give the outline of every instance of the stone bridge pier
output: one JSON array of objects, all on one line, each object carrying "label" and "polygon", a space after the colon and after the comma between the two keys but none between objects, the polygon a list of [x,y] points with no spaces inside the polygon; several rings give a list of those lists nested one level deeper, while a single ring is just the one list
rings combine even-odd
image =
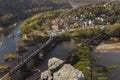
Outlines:
[{"label": "stone bridge pier", "polygon": [[40,54],[35,55],[29,62],[23,65],[20,69],[20,71],[30,71],[33,67],[37,66],[40,62],[40,61],[44,59],[44,55],[42,50],[41,52],[38,53]]},{"label": "stone bridge pier", "polygon": [[37,66],[40,62],[40,61],[44,59],[44,52],[42,51],[37,54],[37,55],[33,57],[32,62],[34,66]]}]

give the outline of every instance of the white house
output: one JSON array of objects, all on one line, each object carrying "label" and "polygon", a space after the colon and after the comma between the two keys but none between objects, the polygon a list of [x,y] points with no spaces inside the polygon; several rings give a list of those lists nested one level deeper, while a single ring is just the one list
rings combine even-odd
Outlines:
[{"label": "white house", "polygon": [[53,32],[55,32],[59,31],[59,29],[58,25],[53,25],[52,27],[51,25]]}]

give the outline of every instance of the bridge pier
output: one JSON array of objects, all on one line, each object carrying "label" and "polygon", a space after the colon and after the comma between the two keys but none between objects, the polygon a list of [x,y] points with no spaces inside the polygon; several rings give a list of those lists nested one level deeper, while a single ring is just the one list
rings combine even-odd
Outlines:
[{"label": "bridge pier", "polygon": [[20,69],[20,71],[26,71],[27,69],[27,64],[24,64]]},{"label": "bridge pier", "polygon": [[32,62],[34,66],[38,65],[41,59],[39,58],[39,54],[35,56],[34,57],[32,61]]},{"label": "bridge pier", "polygon": [[[42,45],[37,46],[35,49],[36,50],[33,50],[25,55],[24,55],[20,57],[22,58],[17,61],[13,62],[10,66],[11,68],[9,72],[8,70],[8,73],[1,78],[1,80],[8,80],[12,79],[8,76],[12,76],[10,77],[14,76],[15,73],[20,71],[25,72],[27,71],[28,73],[28,69],[29,69],[27,65],[29,65],[27,63],[33,60],[34,64],[39,63],[39,59],[40,60],[38,53],[39,54],[42,49],[43,51],[48,53],[48,51],[53,47],[50,47],[55,45],[51,44],[53,45],[50,44],[54,41],[54,39],[51,35],[50,38]],[[43,55],[44,57],[46,55],[44,52],[45,55]],[[42,55],[40,55],[41,57]],[[5,78],[3,77],[5,76]]]}]

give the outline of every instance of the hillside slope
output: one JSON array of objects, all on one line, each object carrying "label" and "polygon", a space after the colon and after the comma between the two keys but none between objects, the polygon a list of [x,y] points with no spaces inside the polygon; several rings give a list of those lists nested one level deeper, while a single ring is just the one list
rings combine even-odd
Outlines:
[{"label": "hillside slope", "polygon": [[94,4],[100,2],[101,2],[114,1],[120,1],[120,0],[69,0],[70,2],[77,5],[86,4]]},{"label": "hillside slope", "polygon": [[67,0],[0,0],[0,26],[6,26],[8,22],[13,20],[22,18],[22,19],[33,15],[34,14],[41,12],[43,12],[56,9],[65,8],[70,8],[71,6]]},{"label": "hillside slope", "polygon": [[5,14],[6,13],[12,13],[10,12],[17,13],[24,12],[26,10],[31,10],[41,8],[46,9],[43,7],[49,8],[50,7],[54,9],[59,8],[65,8],[70,7],[69,3],[65,0],[59,0],[61,1],[57,0],[0,0],[0,14],[1,16]]}]

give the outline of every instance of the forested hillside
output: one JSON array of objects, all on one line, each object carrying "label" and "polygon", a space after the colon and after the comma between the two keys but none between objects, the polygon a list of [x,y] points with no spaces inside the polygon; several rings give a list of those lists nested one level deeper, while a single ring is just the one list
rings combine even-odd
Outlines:
[{"label": "forested hillside", "polygon": [[103,2],[114,1],[120,1],[120,0],[69,0],[71,3],[79,5],[86,4],[94,4],[99,2]]},{"label": "forested hillside", "polygon": [[23,19],[37,13],[42,12],[43,12],[56,9],[63,8],[69,8],[72,6],[67,2],[69,1],[63,0],[58,1],[60,0],[0,0],[0,26],[3,27],[8,25],[19,19]]}]

